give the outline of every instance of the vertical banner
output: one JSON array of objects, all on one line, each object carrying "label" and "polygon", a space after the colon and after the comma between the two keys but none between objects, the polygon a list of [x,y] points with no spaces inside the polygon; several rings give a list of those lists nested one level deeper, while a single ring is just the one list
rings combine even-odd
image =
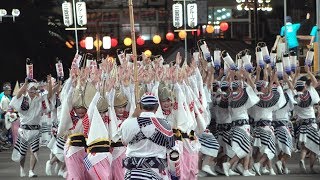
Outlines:
[{"label": "vertical banner", "polygon": [[69,27],[70,26],[73,24],[72,6],[73,5],[69,2],[66,2],[62,3],[63,21],[65,26]]},{"label": "vertical banner", "polygon": [[188,26],[192,28],[196,27],[198,23],[197,17],[198,19],[197,10],[197,4],[195,3],[191,3],[187,5],[187,18]]},{"label": "vertical banner", "polygon": [[77,22],[80,26],[83,26],[87,24],[87,18],[86,3],[84,2],[77,2],[76,5]]},{"label": "vertical banner", "polygon": [[29,64],[29,66],[27,63],[26,68],[26,72],[27,78],[32,79],[33,79],[33,64]]},{"label": "vertical banner", "polygon": [[178,28],[182,27],[183,23],[183,11],[182,4],[173,4],[172,8],[173,18],[173,26],[177,28]]},{"label": "vertical banner", "polygon": [[59,78],[57,79],[62,78],[64,77],[63,65],[60,61],[55,64],[57,76]]},{"label": "vertical banner", "polygon": [[33,65],[30,59],[28,57],[26,60],[26,75],[28,79],[33,79]]}]

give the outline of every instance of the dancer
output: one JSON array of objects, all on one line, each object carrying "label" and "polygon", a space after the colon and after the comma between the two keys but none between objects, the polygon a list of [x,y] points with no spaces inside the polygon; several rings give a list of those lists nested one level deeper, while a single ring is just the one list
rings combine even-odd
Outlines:
[{"label": "dancer", "polygon": [[[259,150],[255,152],[259,154],[258,155],[256,160],[257,162],[253,164],[255,171],[258,175],[261,175],[261,166],[266,163],[269,168],[269,175],[276,175],[272,166],[271,162],[274,157],[276,153],[275,140],[275,136],[271,125],[272,123],[272,112],[280,108],[284,105],[285,101],[282,88],[279,83],[277,74],[272,71],[270,67],[264,69],[264,75],[263,80],[259,80],[259,76],[260,72],[257,70],[257,78],[256,87],[260,100],[253,108],[255,115],[254,117],[256,126],[254,133],[254,146]],[[275,90],[272,90],[275,82]],[[270,78],[270,82],[268,82],[269,76]]]},{"label": "dancer", "polygon": [[276,138],[276,143],[278,159],[276,163],[276,167],[278,172],[278,174],[289,174],[290,171],[287,166],[287,160],[291,157],[291,153],[293,149],[292,138],[292,136],[290,132],[289,126],[291,122],[290,121],[291,116],[290,113],[293,109],[296,103],[293,98],[293,88],[294,90],[292,83],[289,79],[287,74],[285,72],[284,77],[284,81],[282,86],[283,88],[286,101],[284,106],[277,110],[273,112],[273,123],[274,131]]},{"label": "dancer", "polygon": [[312,173],[317,171],[314,170],[314,166],[316,159],[316,155],[320,154],[320,138],[317,129],[318,128],[315,119],[315,112],[313,106],[319,102],[320,98],[314,87],[317,85],[317,81],[315,77],[310,70],[310,67],[307,65],[305,65],[305,69],[307,73],[307,75],[311,78],[311,82],[305,77],[300,78],[295,84],[295,88],[298,93],[298,95],[294,97],[297,104],[294,109],[298,117],[299,124],[298,131],[298,138],[299,144],[301,148],[299,165],[302,171],[306,173],[305,161],[306,155],[309,151],[310,155],[310,169]]},{"label": "dancer", "polygon": [[57,118],[60,117],[61,108],[60,93],[61,85],[61,81],[58,81],[58,83],[53,89],[54,96],[51,100],[51,113],[50,111],[52,122],[52,126],[51,131],[52,137],[47,146],[51,151],[50,155],[50,159],[46,162],[46,167],[45,169],[46,175],[50,176],[53,175],[52,171],[52,167],[56,162],[56,165],[54,169],[54,173],[65,178],[66,178],[67,173],[65,167],[64,157],[63,150],[66,140],[64,137],[57,137],[57,132],[60,119]]},{"label": "dancer", "polygon": [[[254,175],[249,171],[249,157],[251,150],[252,152],[250,131],[249,118],[247,110],[257,103],[258,103],[259,99],[253,90],[254,84],[251,78],[251,75],[243,69],[241,69],[241,76],[239,72],[236,73],[238,81],[234,80],[235,76],[235,72],[232,70],[230,70],[230,79],[232,83],[231,85],[232,91],[232,95],[230,104],[231,108],[231,114],[233,129],[232,127],[231,143],[232,149],[236,154],[227,162],[223,163],[223,170],[225,175],[229,177],[229,172],[231,167],[241,159],[244,158],[244,173],[243,171],[244,176],[250,176]],[[248,83],[244,88],[244,84]],[[246,79],[241,79],[244,77]],[[243,81],[246,80],[246,83]]]},{"label": "dancer", "polygon": [[[157,118],[155,114],[158,108],[158,100],[155,96],[145,94],[140,101],[141,112],[139,118],[130,118],[123,122],[120,128],[122,142],[127,146],[126,157],[123,164],[126,169],[125,179],[152,179],[165,180],[169,179],[168,174],[166,156],[167,158],[167,151],[174,147],[174,139],[173,132],[169,124],[163,119]],[[134,163],[136,162],[142,162],[140,163]]]},{"label": "dancer", "polygon": [[[29,177],[34,177],[38,176],[34,173],[34,168],[38,160],[38,156],[37,153],[39,149],[40,127],[40,119],[41,113],[50,111],[49,100],[52,95],[52,88],[50,84],[48,90],[48,95],[44,95],[40,96],[37,92],[37,83],[33,82],[29,82],[27,77],[24,84],[20,89],[18,93],[12,100],[9,105],[19,112],[20,118],[20,127],[18,131],[18,139],[15,144],[14,149],[12,155],[12,160],[20,163],[20,177],[26,176],[24,168],[25,162],[25,157],[29,147],[31,148],[30,163]],[[47,80],[51,85],[51,77],[50,75],[47,76]]]}]

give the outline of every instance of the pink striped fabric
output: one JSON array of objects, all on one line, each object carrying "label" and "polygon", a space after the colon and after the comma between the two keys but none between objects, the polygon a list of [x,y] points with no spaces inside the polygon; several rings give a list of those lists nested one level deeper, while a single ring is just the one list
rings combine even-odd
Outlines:
[{"label": "pink striped fabric", "polygon": [[94,180],[109,180],[113,179],[112,176],[111,167],[109,162],[108,159],[103,159],[103,160],[93,166],[88,172],[89,179]]},{"label": "pink striped fabric", "polygon": [[124,180],[125,170],[126,169],[122,167],[122,162],[125,157],[126,157],[125,152],[123,154],[116,159],[112,161],[111,167],[112,171],[112,175],[113,179],[111,180]]},{"label": "pink striped fabric", "polygon": [[86,156],[85,148],[75,153],[70,157],[69,158],[65,158],[65,163],[67,168],[68,174],[66,179],[69,180],[88,180],[88,173],[84,165],[83,160]]}]

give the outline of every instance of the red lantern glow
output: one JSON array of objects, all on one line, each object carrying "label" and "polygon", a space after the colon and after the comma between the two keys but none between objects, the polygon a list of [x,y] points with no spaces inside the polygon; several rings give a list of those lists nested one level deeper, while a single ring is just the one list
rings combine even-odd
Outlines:
[{"label": "red lantern glow", "polygon": [[112,38],[111,41],[111,47],[116,47],[118,44],[118,40],[114,38]]},{"label": "red lantern glow", "polygon": [[[197,31],[197,36],[200,36],[201,31],[199,30],[201,29],[197,29],[196,33]],[[195,31],[192,31],[192,35],[194,36],[195,35]]]},{"label": "red lantern glow", "polygon": [[142,37],[138,37],[137,40],[137,44],[141,46],[144,45],[145,41]]},{"label": "red lantern glow", "polygon": [[80,47],[85,48],[86,47],[85,44],[85,39],[82,39],[80,42]]},{"label": "red lantern glow", "polygon": [[166,39],[169,41],[173,41],[174,39],[174,33],[170,32],[169,31],[166,35]]},{"label": "red lantern glow", "polygon": [[227,22],[223,22],[220,24],[220,28],[223,32],[224,31],[228,30],[228,23]]}]

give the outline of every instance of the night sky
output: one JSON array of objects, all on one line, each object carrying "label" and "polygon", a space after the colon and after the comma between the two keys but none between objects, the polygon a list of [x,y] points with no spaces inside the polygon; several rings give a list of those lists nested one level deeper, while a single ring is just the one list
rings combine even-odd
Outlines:
[{"label": "night sky", "polygon": [[[0,87],[6,80],[14,84],[16,80],[23,82],[26,76],[25,63],[26,58],[30,58],[34,64],[34,75],[37,80],[40,81],[45,79],[47,74],[51,74],[56,78],[55,66],[54,66],[56,57],[59,57],[62,61],[64,65],[65,74],[69,74],[67,70],[70,66],[72,60],[75,53],[75,48],[70,49],[66,47],[64,39],[72,39],[74,35],[73,32],[65,31],[63,25],[58,27],[53,27],[48,25],[48,18],[51,17],[62,20],[61,12],[57,14],[51,10],[55,7],[60,8],[63,0],[0,0],[0,8],[3,8],[7,10],[8,14],[11,14],[12,8],[20,9],[21,15],[19,16],[14,23],[11,18],[3,18],[3,22],[0,25],[0,57],[2,70],[0,72]],[[291,9],[302,9],[301,18],[295,17],[295,21],[300,22],[305,16],[306,12],[311,12],[311,20],[301,28],[300,33],[303,34],[308,34],[315,21],[315,9],[313,0],[302,1],[300,0],[295,0],[288,3],[288,14],[292,14],[296,13]],[[282,7],[274,7],[274,11],[266,16],[270,18],[275,18],[282,17],[283,14]],[[63,40],[52,36],[47,32],[51,31],[61,35]],[[262,13],[260,19],[267,19]]]},{"label": "night sky", "polygon": [[56,57],[60,57],[64,61],[64,65],[68,68],[76,49],[68,49],[63,42],[49,35],[48,30],[49,30],[47,18],[49,16],[59,16],[55,14],[50,14],[50,9],[54,4],[48,3],[49,1],[13,0],[2,0],[0,3],[0,7],[6,9],[9,15],[13,7],[20,9],[21,15],[13,22],[12,18],[3,18],[3,22],[0,25],[0,57],[2,70],[0,72],[0,84],[6,81],[13,83],[17,80],[24,81],[25,75],[25,61],[28,56],[34,64],[34,75],[37,80],[44,80],[47,74],[51,74],[55,77],[56,75],[54,63]]}]

